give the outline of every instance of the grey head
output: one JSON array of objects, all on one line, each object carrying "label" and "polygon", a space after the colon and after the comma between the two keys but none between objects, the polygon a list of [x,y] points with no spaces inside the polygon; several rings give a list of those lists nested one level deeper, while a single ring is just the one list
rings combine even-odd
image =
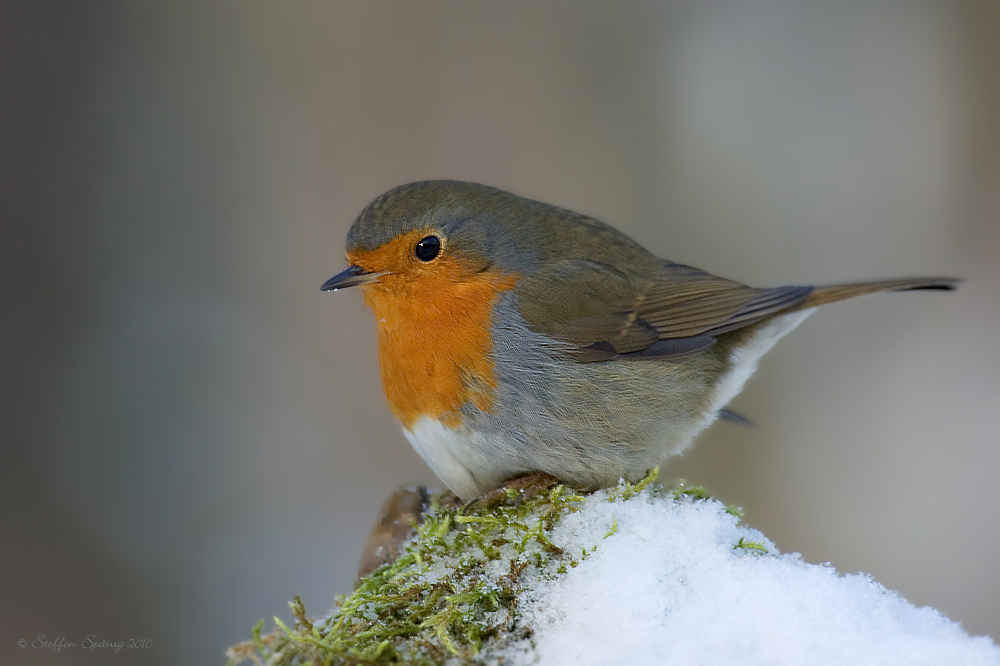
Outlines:
[{"label": "grey head", "polygon": [[615,264],[626,258],[634,262],[637,258],[656,261],[647,251],[619,231],[597,220],[551,205],[521,197],[499,189],[471,182],[437,180],[410,183],[391,189],[374,200],[359,215],[347,235],[347,252],[369,252],[402,235],[419,230],[444,236],[450,251],[465,260],[494,266],[505,272],[532,273],[541,264],[555,260],[579,258]]}]

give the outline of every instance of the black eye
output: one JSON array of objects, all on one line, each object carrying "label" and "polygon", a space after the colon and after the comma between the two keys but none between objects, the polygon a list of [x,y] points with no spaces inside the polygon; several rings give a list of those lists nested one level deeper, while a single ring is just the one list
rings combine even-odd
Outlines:
[{"label": "black eye", "polygon": [[424,238],[418,242],[415,249],[415,253],[418,258],[423,261],[430,261],[438,255],[441,245],[439,238],[433,235]]}]

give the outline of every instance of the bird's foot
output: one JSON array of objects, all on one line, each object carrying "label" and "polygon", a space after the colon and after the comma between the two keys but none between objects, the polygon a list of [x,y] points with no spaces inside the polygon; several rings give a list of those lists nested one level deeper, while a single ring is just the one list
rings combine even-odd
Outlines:
[{"label": "bird's foot", "polygon": [[526,499],[533,497],[560,483],[558,479],[550,474],[543,472],[533,472],[505,481],[501,486],[466,504],[466,508],[479,504],[490,510],[503,503],[509,495],[509,491],[516,493],[515,505]]},{"label": "bird's foot", "polygon": [[[387,501],[382,510],[382,518],[376,525],[366,545],[357,575],[362,578],[381,565],[395,561],[400,554],[402,545],[415,533],[415,526],[423,523],[424,513],[430,506],[430,498],[427,488],[423,487],[399,488]],[[437,500],[440,506],[447,508],[459,508],[463,511],[476,504],[490,510],[505,503],[513,490],[516,505],[543,492],[560,482],[555,476],[541,472],[533,472],[509,480],[497,488],[464,504],[451,492],[442,493]]]}]

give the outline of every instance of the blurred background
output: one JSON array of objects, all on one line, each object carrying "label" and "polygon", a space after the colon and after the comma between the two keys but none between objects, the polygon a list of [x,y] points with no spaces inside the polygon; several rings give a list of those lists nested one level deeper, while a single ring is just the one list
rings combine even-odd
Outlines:
[{"label": "blurred background", "polygon": [[[319,284],[344,267],[344,236],[357,213],[380,192],[407,181],[439,177],[479,181],[598,217],[620,228],[661,256],[759,286],[951,274],[968,279],[958,292],[886,295],[825,307],[770,352],[733,407],[758,425],[715,424],[687,455],[663,466],[665,482],[682,477],[745,509],[745,520],[788,551],[847,573],[863,571],[918,606],[932,605],[973,633],[1000,637],[1000,521],[996,501],[1000,440],[1000,3],[945,1],[535,3],[174,1],[168,3],[8,1],[0,2],[0,523],[0,663],[222,663],[224,648],[247,637],[258,618],[289,617],[286,602],[298,592],[313,615],[325,614],[352,585],[361,547],[385,499],[399,484],[438,483],[404,439],[379,387],[373,320],[357,293],[323,294]],[[17,648],[41,634],[71,641],[150,639],[152,648],[117,653]]]}]

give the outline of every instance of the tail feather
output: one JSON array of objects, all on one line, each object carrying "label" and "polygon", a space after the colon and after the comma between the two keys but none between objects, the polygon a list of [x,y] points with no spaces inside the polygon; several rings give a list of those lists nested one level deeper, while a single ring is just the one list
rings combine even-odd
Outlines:
[{"label": "tail feather", "polygon": [[788,312],[812,308],[817,306],[866,294],[887,291],[932,290],[954,290],[961,280],[956,278],[903,278],[869,282],[817,287],[801,302],[788,310]]}]

